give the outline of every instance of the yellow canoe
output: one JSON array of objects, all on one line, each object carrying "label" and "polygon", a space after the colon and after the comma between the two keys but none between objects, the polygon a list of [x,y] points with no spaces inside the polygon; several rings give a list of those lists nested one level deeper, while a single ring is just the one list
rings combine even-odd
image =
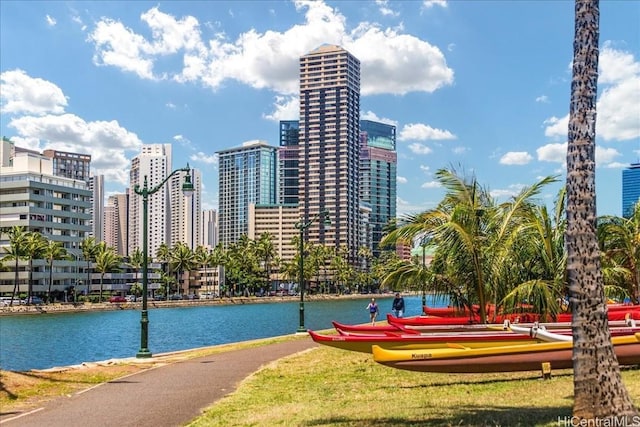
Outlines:
[{"label": "yellow canoe", "polygon": [[[447,348],[403,350],[396,350],[386,349],[376,345],[372,346],[373,357],[375,361],[384,365],[399,369],[426,372],[470,373],[524,371],[539,370],[544,362],[550,363],[552,369],[564,369],[573,367],[572,355],[573,351],[573,342],[538,342],[529,344],[495,347],[473,348],[455,344],[450,344]],[[640,364],[640,332],[632,335],[611,338],[620,365],[631,365]]]}]

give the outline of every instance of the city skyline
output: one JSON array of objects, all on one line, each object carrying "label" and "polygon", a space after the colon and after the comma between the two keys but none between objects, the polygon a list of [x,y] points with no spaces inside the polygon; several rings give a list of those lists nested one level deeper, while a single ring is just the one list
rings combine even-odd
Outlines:
[{"label": "city skyline", "polygon": [[[19,146],[40,151],[49,149],[92,155],[92,173],[105,175],[105,197],[126,191],[130,162],[144,144],[172,143],[174,152],[173,169],[189,165],[202,171],[202,209],[218,209],[217,166],[216,151],[238,147],[245,141],[260,139],[278,147],[279,120],[298,120],[298,58],[326,43],[341,45],[362,62],[361,119],[392,123],[398,128],[398,215],[435,207],[444,192],[432,179],[436,169],[453,166],[472,173],[498,197],[503,198],[547,175],[559,175],[559,183],[548,187],[539,199],[550,204],[563,180],[573,34],[573,2],[224,2],[182,2],[111,2],[2,2],[0,16],[1,132]],[[640,158],[640,30],[637,24],[639,2],[601,2],[600,72],[597,136],[597,213],[621,215],[621,171]]]}]

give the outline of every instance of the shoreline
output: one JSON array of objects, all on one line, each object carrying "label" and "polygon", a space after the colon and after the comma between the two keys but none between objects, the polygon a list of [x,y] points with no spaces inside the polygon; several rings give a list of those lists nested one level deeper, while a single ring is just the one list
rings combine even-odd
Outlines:
[{"label": "shoreline", "polygon": [[[90,311],[140,310],[143,303],[139,302],[115,303],[104,302],[100,303],[56,303],[48,305],[18,305],[0,307],[0,317],[6,316],[66,313],[78,313]],[[242,297],[207,299],[172,301],[147,301],[148,309],[157,308],[188,307],[219,305],[237,305],[265,303],[299,302],[299,296],[270,296],[260,297],[252,296],[250,297]],[[347,295],[325,294],[305,294],[305,301],[336,299],[367,299],[373,296],[377,298],[388,296],[392,298],[393,294],[351,294]]]}]

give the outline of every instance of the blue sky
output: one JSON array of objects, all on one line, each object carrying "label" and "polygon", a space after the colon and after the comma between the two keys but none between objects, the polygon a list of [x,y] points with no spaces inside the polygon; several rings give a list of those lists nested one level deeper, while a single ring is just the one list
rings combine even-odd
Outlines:
[{"label": "blue sky", "polygon": [[[48,148],[92,154],[92,172],[105,175],[107,195],[127,188],[129,163],[144,143],[173,143],[173,169],[188,164],[203,171],[203,208],[218,208],[216,152],[257,138],[278,146],[278,120],[297,119],[298,58],[324,43],[341,45],[361,60],[361,118],[396,124],[398,139],[398,214],[413,213],[434,207],[444,194],[432,175],[440,168],[453,167],[477,177],[500,201],[547,175],[559,175],[558,185],[547,187],[539,201],[551,204],[564,180],[573,37],[574,3],[569,1],[438,1],[117,1],[0,1],[0,131],[19,145],[40,150]],[[597,134],[597,214],[621,215],[621,170],[640,157],[640,1],[601,1],[600,71]]]}]

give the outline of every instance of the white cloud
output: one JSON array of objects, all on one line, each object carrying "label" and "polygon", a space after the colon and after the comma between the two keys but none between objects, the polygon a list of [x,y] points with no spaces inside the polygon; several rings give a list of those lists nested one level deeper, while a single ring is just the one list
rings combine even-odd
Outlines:
[{"label": "white cloud", "polygon": [[299,98],[292,96],[276,96],[273,106],[274,110],[272,113],[263,115],[263,118],[274,121],[287,120],[297,120],[299,117]]},{"label": "white cloud", "polygon": [[389,3],[388,0],[375,0],[375,2],[378,7],[379,12],[384,16],[397,16],[400,14],[396,11],[395,11],[389,7]]},{"label": "white cloud", "polygon": [[416,140],[420,141],[429,140],[447,140],[456,139],[456,136],[447,130],[435,129],[430,126],[417,123],[419,124],[408,124],[403,127],[398,137],[398,141]]},{"label": "white cloud", "polygon": [[[236,40],[229,40],[220,32],[210,40],[202,41],[199,22],[190,15],[179,20],[155,7],[141,15],[141,19],[152,30],[149,40],[118,21],[102,17],[87,39],[95,46],[94,63],[98,65],[113,66],[125,71],[132,72],[144,79],[161,79],[168,77],[180,82],[197,81],[215,90],[227,79],[235,80],[255,88],[267,88],[283,95],[293,95],[298,93],[299,57],[326,43],[341,45],[361,60],[362,75],[361,90],[362,95],[387,93],[402,94],[414,91],[432,92],[443,86],[453,84],[453,71],[447,65],[444,55],[437,47],[412,35],[400,33],[398,29],[383,29],[374,24],[363,22],[348,31],[345,17],[338,10],[320,1],[294,1],[297,12],[304,12],[304,21],[281,32],[271,31],[260,33],[253,29],[241,34]],[[183,60],[183,69],[162,74],[154,73],[154,66],[159,58],[181,53]]]},{"label": "white cloud", "polygon": [[541,103],[549,103],[549,99],[548,96],[544,95],[543,95],[536,97],[535,101]]},{"label": "white cloud", "polygon": [[567,146],[567,142],[563,143],[555,143],[547,144],[537,149],[537,157],[539,161],[544,161],[558,163],[566,163]]},{"label": "white cloud", "polygon": [[422,171],[428,174],[430,173],[430,167],[426,165],[422,165],[422,163],[419,167]]},{"label": "white cloud", "polygon": [[29,77],[23,70],[17,69],[11,71],[7,71],[0,74],[0,81],[1,85],[0,96],[0,110],[5,114],[42,114],[53,113],[58,114],[64,112],[67,105],[67,100],[60,88],[51,82],[38,78]]},{"label": "white cloud", "polygon": [[426,182],[421,185],[421,188],[438,188],[442,187],[441,183],[437,181],[428,181],[430,182]]},{"label": "white cloud", "polygon": [[500,164],[509,165],[524,165],[529,163],[534,158],[527,152],[508,152],[501,157],[499,161]]},{"label": "white cloud", "polygon": [[[597,115],[596,132],[598,137],[608,141],[621,141],[634,139],[640,137],[640,86],[640,63],[630,53],[614,49],[610,42],[605,42],[599,58],[599,83],[604,87],[597,102]],[[552,117],[544,122],[546,126],[545,135],[551,137],[567,138],[569,114],[561,118]]]},{"label": "white cloud", "polygon": [[374,112],[370,111],[365,111],[367,112],[361,112],[361,117],[359,117],[363,120],[368,120],[387,124],[392,125],[397,127],[398,126],[398,122],[394,120],[387,118],[382,118],[377,116]]},{"label": "white cloud", "polygon": [[47,14],[45,17],[47,24],[48,25],[52,27],[56,25],[57,23],[56,19]]},{"label": "white cloud", "polygon": [[207,164],[216,165],[218,164],[218,154],[216,153],[212,154],[212,155],[201,152],[198,152],[198,153],[191,155],[189,159],[194,162],[198,163],[203,163]]},{"label": "white cloud", "polygon": [[604,147],[597,145],[595,150],[596,164],[600,166],[606,165],[612,162],[617,157],[622,156],[616,149],[612,148]]},{"label": "white cloud", "polygon": [[413,143],[409,145],[409,148],[413,153],[418,154],[428,154],[432,152],[431,148],[428,147],[420,143]]},{"label": "white cloud", "polygon": [[396,182],[402,184],[406,184],[408,182],[407,178],[401,176],[397,176],[396,178]]},{"label": "white cloud", "polygon": [[429,9],[436,6],[439,6],[445,9],[448,5],[446,0],[424,0],[423,3],[423,7],[427,9]]},{"label": "white cloud", "polygon": [[26,116],[12,119],[8,126],[16,129],[18,137],[33,141],[38,141],[38,149],[45,149],[49,148],[64,151],[92,154],[92,171],[96,174],[104,174],[106,180],[120,183],[126,185],[129,179],[128,170],[130,162],[126,155],[126,151],[139,152],[142,143],[135,133],[130,132],[119,125],[117,121],[99,121],[87,122],[71,113],[62,115]]},{"label": "white cloud", "polygon": [[467,152],[468,148],[463,146],[453,147],[452,152],[455,154],[463,154]]},{"label": "white cloud", "polygon": [[505,198],[517,196],[520,192],[525,186],[522,184],[513,184],[508,186],[508,188],[504,189],[498,189],[490,191],[490,195],[495,198]]}]

